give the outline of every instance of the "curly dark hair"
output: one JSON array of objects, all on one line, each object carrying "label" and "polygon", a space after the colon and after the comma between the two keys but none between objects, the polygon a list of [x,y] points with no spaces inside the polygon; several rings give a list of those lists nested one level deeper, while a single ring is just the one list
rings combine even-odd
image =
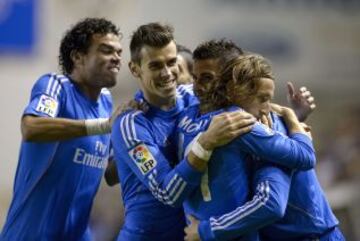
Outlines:
[{"label": "curly dark hair", "polygon": [[114,24],[108,20],[104,18],[85,18],[77,23],[70,29],[67,31],[61,41],[58,59],[60,68],[64,74],[71,74],[74,68],[74,64],[71,58],[71,52],[76,51],[82,53],[87,53],[92,41],[92,35],[97,34],[105,35],[109,33],[115,34],[121,38],[122,36],[118,27]]},{"label": "curly dark hair", "polygon": [[172,26],[156,22],[143,25],[141,25],[132,35],[130,43],[130,52],[132,61],[139,64],[141,59],[140,52],[143,46],[147,45],[151,47],[164,47],[169,43],[174,40],[173,30]]}]

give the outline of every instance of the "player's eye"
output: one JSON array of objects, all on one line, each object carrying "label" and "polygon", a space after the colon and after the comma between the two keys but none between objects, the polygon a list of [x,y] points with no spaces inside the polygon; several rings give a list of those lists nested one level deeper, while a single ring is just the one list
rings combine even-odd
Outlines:
[{"label": "player's eye", "polygon": [[168,62],[168,66],[175,66],[177,63],[177,59],[175,58],[173,59],[172,59]]}]

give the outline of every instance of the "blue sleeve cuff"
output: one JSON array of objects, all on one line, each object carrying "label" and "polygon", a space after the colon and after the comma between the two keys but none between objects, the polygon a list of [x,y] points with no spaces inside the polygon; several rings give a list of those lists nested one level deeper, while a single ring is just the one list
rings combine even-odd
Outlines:
[{"label": "blue sleeve cuff", "polygon": [[198,171],[191,166],[186,158],[185,157],[175,168],[176,170],[183,179],[188,183],[194,185],[199,185],[201,180],[202,175],[203,173],[199,171]]},{"label": "blue sleeve cuff", "polygon": [[44,113],[40,113],[34,110],[30,107],[31,108],[27,107],[24,111],[22,117],[29,115],[31,115],[39,117],[48,117],[50,116]]},{"label": "blue sleeve cuff", "polygon": [[216,239],[214,234],[211,229],[210,223],[207,219],[206,221],[201,221],[199,224],[198,230],[201,241],[215,241]]}]

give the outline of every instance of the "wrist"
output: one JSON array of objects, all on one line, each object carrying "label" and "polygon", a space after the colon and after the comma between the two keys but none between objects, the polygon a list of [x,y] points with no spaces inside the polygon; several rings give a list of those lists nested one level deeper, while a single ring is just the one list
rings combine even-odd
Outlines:
[{"label": "wrist", "polygon": [[95,119],[89,119],[85,120],[85,126],[87,134],[88,135],[94,135],[105,134],[110,133],[111,129],[111,126],[108,118],[99,118]]},{"label": "wrist", "polygon": [[211,141],[211,138],[208,138],[206,135],[206,133],[201,133],[201,136],[200,134],[196,137],[198,138],[197,140],[200,145],[206,150],[208,151],[212,151],[214,149],[213,145]]},{"label": "wrist", "polygon": [[195,156],[196,155],[199,158],[207,162],[210,158],[212,153],[212,149],[206,149],[209,148],[209,145],[206,145],[207,143],[208,142],[204,141],[203,135],[204,134],[200,133],[194,138],[194,141],[192,145],[191,150]]}]

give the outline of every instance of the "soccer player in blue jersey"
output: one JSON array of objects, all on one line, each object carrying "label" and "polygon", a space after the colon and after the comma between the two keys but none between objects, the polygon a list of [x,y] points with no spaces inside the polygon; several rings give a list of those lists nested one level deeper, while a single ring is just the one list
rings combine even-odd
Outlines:
[{"label": "soccer player in blue jersey", "polygon": [[109,154],[112,101],[110,93],[106,88],[115,86],[120,67],[122,50],[120,42],[121,36],[118,28],[108,20],[100,18],[88,18],[79,22],[67,31],[61,42],[60,48],[59,61],[63,74],[48,73],[42,76],[35,83],[32,90],[29,103],[25,109],[22,117],[21,128],[23,137],[15,180],[13,197],[6,221],[0,237],[0,241],[65,241],[85,241],[91,239],[88,222],[92,202],[99,185]]},{"label": "soccer player in blue jersey", "polygon": [[[285,215],[283,219],[264,229],[261,233],[265,240],[343,240],[342,234],[336,227],[338,223],[331,210],[316,179],[315,173],[311,170],[307,171],[296,171],[292,177],[291,172],[263,163],[259,163],[261,167],[256,171],[254,179],[255,194],[252,200],[233,211],[212,217],[208,220],[202,220],[199,226],[197,220],[192,220],[194,224],[187,230],[186,240],[200,240],[198,230],[203,240],[225,240],[246,234],[248,232],[268,224]],[[257,117],[268,111],[269,98],[273,89],[272,79],[264,78],[271,68],[261,56],[246,56],[233,60],[225,69],[218,84],[208,89],[211,93],[218,92],[213,97],[213,103],[219,104],[213,108],[220,108],[225,106],[226,99],[231,99],[233,103],[241,106]],[[279,118],[273,115],[274,128],[285,134],[289,133]],[[197,65],[195,60],[195,74]],[[282,112],[287,109],[282,108]],[[296,177],[296,187],[294,183]],[[287,202],[289,196],[289,204]]]},{"label": "soccer player in blue jersey", "polygon": [[[208,172],[208,176],[204,175],[202,184],[199,190],[185,201],[185,211],[203,220],[213,216],[220,215],[232,210],[246,202],[249,191],[248,186],[249,171],[247,166],[254,164],[245,160],[252,154],[257,154],[263,158],[267,157],[283,165],[287,165],[293,168],[300,168],[307,169],[312,167],[314,162],[314,153],[310,139],[306,136],[293,112],[288,110],[287,118],[292,134],[291,139],[285,137],[279,133],[273,133],[260,125],[253,128],[252,132],[241,137],[227,146],[218,149],[213,155],[210,161]],[[198,131],[205,130],[207,122],[218,108],[216,102],[222,103],[222,100],[214,100],[211,87],[217,76],[220,72],[220,65],[218,59],[208,58],[212,54],[218,54],[219,57],[226,56],[222,60],[231,58],[239,55],[240,52],[232,42],[220,41],[219,42],[211,41],[208,46],[196,49],[194,53],[195,59],[194,74],[195,72],[195,84],[194,88],[200,100],[200,105],[191,107],[184,113],[184,118],[180,118],[179,124],[180,130],[184,135],[185,147]],[[224,240],[234,234],[229,230],[225,230],[227,231],[223,236],[219,235],[215,237]],[[214,234],[208,235],[202,232],[202,237],[205,241],[210,238],[215,239]],[[280,215],[278,209],[271,213],[273,218]],[[203,58],[204,62],[198,61],[198,58]],[[226,101],[226,95],[220,97]],[[225,227],[217,232],[224,232]],[[203,50],[210,48],[213,52]],[[209,66],[219,67],[219,69],[213,68]],[[265,190],[269,190],[268,186]]]},{"label": "soccer player in blue jersey", "polygon": [[[204,149],[195,154],[190,152],[188,158],[179,162],[177,156],[177,147],[175,143],[175,130],[177,117],[185,107],[196,101],[187,86],[176,87],[177,83],[178,71],[176,46],[171,27],[157,23],[152,23],[141,26],[133,33],[130,44],[131,60],[129,66],[133,76],[137,78],[141,91],[140,96],[149,106],[149,110],[145,112],[133,110],[121,115],[114,121],[111,140],[114,147],[114,156],[122,191],[122,196],[125,207],[125,222],[118,236],[118,241],[152,240],[163,241],[173,240],[171,241],[183,240],[185,221],[182,206],[182,201],[200,182],[201,175],[207,164],[202,158],[207,154],[205,150],[225,143],[251,128],[247,125],[254,123],[253,117],[249,114],[238,112],[228,113],[215,117],[208,131],[199,138],[199,143]],[[198,159],[199,152],[202,156]],[[177,209],[171,206],[179,206]]]}]

